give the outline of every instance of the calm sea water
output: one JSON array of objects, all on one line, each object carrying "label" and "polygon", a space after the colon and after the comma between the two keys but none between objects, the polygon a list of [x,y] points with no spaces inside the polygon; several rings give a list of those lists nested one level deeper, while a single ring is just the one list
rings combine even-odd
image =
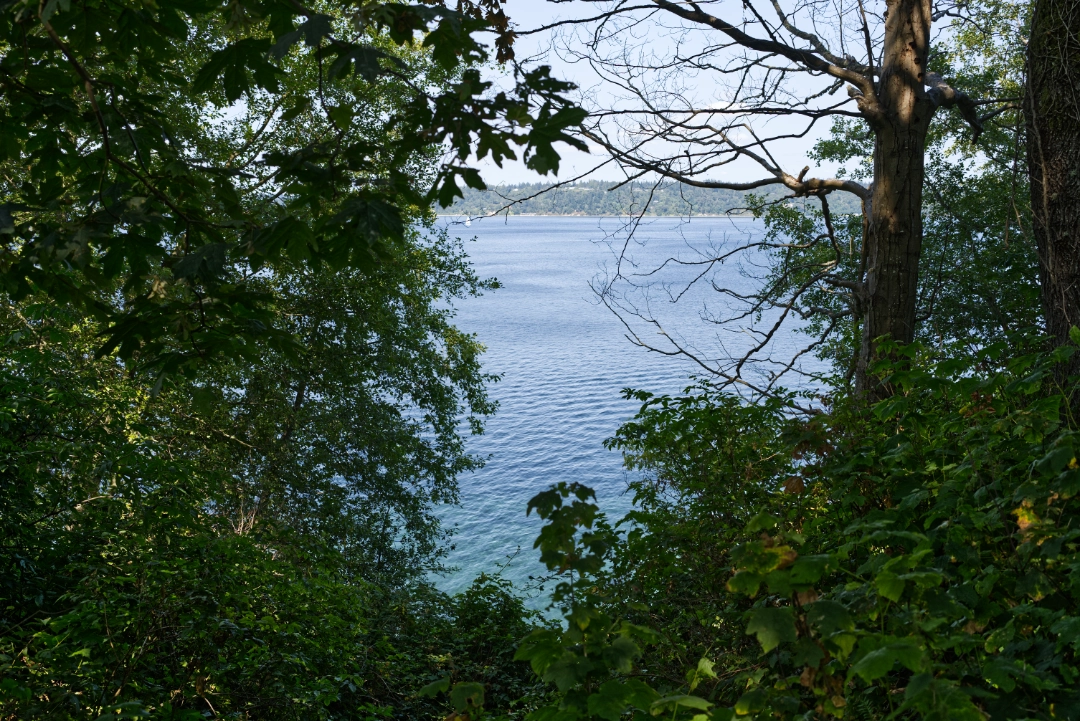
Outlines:
[{"label": "calm sea water", "polygon": [[[486,346],[485,367],[503,378],[490,389],[500,406],[483,436],[472,438],[471,451],[489,459],[482,470],[461,478],[461,505],[442,512],[443,522],[457,530],[448,562],[458,570],[435,581],[446,592],[462,591],[478,573],[500,569],[520,587],[542,572],[532,545],[540,525],[534,516],[526,519],[527,500],[557,481],[578,481],[594,487],[609,518],[621,517],[630,507],[621,455],[603,448],[603,441],[636,412],[638,403],[623,399],[621,390],[628,387],[662,393],[681,391],[696,368],[684,361],[649,352],[629,342],[623,323],[599,302],[589,283],[614,269],[614,254],[624,243],[619,219],[514,216],[450,225],[453,235],[477,238],[466,247],[480,276],[498,278],[503,288],[459,304],[457,322],[460,328],[475,333]],[[662,217],[640,228],[625,250],[642,271],[672,257],[694,259],[704,249],[761,235],[762,227],[750,219],[700,218],[688,222]],[[664,319],[663,331],[680,334],[702,350],[726,342],[700,317],[716,294],[708,285],[696,288],[676,304],[668,302],[682,282],[700,270],[694,266],[680,266],[653,280],[671,283],[667,287],[652,285],[646,292]],[[714,269],[716,276],[734,283],[745,282],[735,264]],[[658,330],[647,327],[644,332],[658,338]]]}]

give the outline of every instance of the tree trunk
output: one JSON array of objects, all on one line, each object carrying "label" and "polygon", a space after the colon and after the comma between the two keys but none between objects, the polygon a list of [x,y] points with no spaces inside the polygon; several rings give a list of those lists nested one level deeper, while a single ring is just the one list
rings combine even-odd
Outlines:
[{"label": "tree trunk", "polygon": [[[1034,234],[1040,262],[1041,291],[1047,331],[1058,345],[1068,343],[1070,327],[1080,325],[1080,2],[1076,0],[1035,0],[1028,51],[1028,74],[1025,100],[1027,143]],[[1080,372],[1080,353],[1076,353],[1061,371],[1062,378]]]},{"label": "tree trunk", "polygon": [[922,240],[922,191],[924,179],[924,154],[927,131],[936,106],[927,94],[924,83],[931,19],[929,0],[892,0],[888,3],[881,71],[877,88],[877,99],[881,112],[873,122],[876,135],[873,185],[865,238],[867,260],[863,306],[862,339],[856,377],[857,390],[867,394],[872,401],[889,393],[869,375],[869,366],[877,355],[876,339],[885,335],[900,343],[909,343],[914,339],[919,262]]}]

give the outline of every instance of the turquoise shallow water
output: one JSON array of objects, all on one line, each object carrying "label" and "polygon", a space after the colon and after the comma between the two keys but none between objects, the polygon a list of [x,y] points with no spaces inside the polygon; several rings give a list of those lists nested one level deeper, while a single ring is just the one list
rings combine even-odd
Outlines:
[{"label": "turquoise shallow water", "polygon": [[[503,376],[490,390],[501,406],[482,436],[471,439],[471,452],[490,458],[482,470],[461,478],[461,505],[442,511],[444,523],[457,530],[448,560],[458,570],[435,581],[449,593],[464,589],[478,573],[503,567],[503,575],[523,587],[542,570],[532,546],[540,524],[525,515],[528,499],[556,481],[579,481],[596,488],[602,508],[614,519],[630,508],[620,454],[606,450],[602,442],[637,411],[638,403],[621,398],[621,389],[629,387],[660,393],[681,391],[694,367],[635,346],[626,338],[624,325],[598,301],[589,284],[614,263],[610,247],[602,241],[621,225],[618,219],[512,216],[450,226],[453,235],[477,238],[466,247],[480,276],[498,278],[503,288],[459,304],[457,322],[460,328],[475,333],[487,347],[485,369]],[[695,248],[743,240],[762,231],[754,220],[702,218],[687,223],[663,217],[638,230],[630,252],[645,268],[669,256],[694,257]],[[714,332],[698,316],[714,293],[706,286],[672,305],[662,290],[653,298],[673,328],[706,333],[698,342],[705,348]],[[683,280],[692,269],[677,268],[664,279]],[[740,278],[735,266],[716,270],[729,280]]]}]

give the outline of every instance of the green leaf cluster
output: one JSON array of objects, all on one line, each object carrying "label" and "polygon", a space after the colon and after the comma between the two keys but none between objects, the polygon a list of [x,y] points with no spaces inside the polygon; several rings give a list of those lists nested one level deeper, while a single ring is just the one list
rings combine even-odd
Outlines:
[{"label": "green leaf cluster", "polygon": [[637,662],[655,675],[653,687],[662,695],[679,692],[678,676],[705,655],[716,677],[698,685],[698,693],[719,707],[749,718],[1070,718],[1080,711],[1076,626],[1071,615],[1078,601],[1078,440],[1069,388],[1056,385],[1054,367],[1076,349],[1026,353],[1002,343],[975,360],[940,359],[919,346],[887,347],[890,357],[875,368],[896,395],[871,407],[839,395],[827,412],[810,418],[785,412],[781,404],[748,403],[706,390],[682,397],[639,396],[646,404],[613,441],[647,477],[635,485],[639,501],[593,590],[599,612],[658,629],[659,635]]},{"label": "green leaf cluster", "polygon": [[458,243],[439,235],[412,234],[408,253],[369,272],[265,274],[259,281],[292,332],[304,339],[304,352],[265,352],[255,363],[221,362],[164,381],[121,362],[114,353],[96,358],[99,326],[90,318],[41,296],[2,308],[0,331],[0,715],[50,719],[243,717],[351,719],[428,718],[443,708],[442,702],[416,697],[415,690],[443,675],[484,684],[488,709],[517,713],[537,691],[528,669],[513,662],[514,644],[537,624],[505,582],[485,577],[461,597],[448,598],[425,585],[424,572],[438,567],[448,538],[435,513],[435,505],[455,500],[457,476],[480,463],[465,452],[462,422],[478,432],[492,406],[486,395],[477,341],[452,327],[452,303],[491,287],[473,275]]},{"label": "green leaf cluster", "polygon": [[265,347],[285,349],[296,344],[257,283],[264,269],[286,273],[299,265],[365,272],[407,250],[407,228],[437,202],[447,205],[461,193],[457,182],[484,187],[478,172],[466,164],[471,158],[516,159],[545,174],[558,168],[557,142],[583,147],[569,132],[584,116],[562,97],[573,86],[551,77],[545,66],[518,74],[510,91],[496,92],[479,74],[488,52],[476,36],[488,27],[486,18],[501,20],[500,53],[505,56],[511,38],[505,17],[485,0],[448,9],[439,3],[302,3],[285,0],[132,2],[3,0],[0,17],[0,291],[18,301],[40,292],[93,316],[104,325],[101,354],[113,352],[172,374],[222,357],[252,359]]}]

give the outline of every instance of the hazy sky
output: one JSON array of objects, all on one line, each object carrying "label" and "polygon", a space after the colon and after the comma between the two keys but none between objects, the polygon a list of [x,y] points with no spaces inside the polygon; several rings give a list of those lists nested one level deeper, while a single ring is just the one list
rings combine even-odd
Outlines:
[{"label": "hazy sky", "polygon": [[[507,0],[506,9],[513,23],[521,30],[540,27],[560,19],[596,15],[597,6],[578,2],[565,2],[553,3],[542,0]],[[596,84],[597,78],[585,65],[564,62],[557,54],[549,52],[552,39],[549,32],[519,38],[515,47],[519,60],[543,53],[543,62],[553,66],[553,74],[587,88]],[[827,174],[833,169],[816,167],[814,163],[807,160],[806,155],[815,140],[827,132],[829,122],[820,124],[820,131],[807,138],[789,142],[776,148],[775,157],[790,172],[796,173],[805,165],[810,164],[819,176]],[[520,162],[507,163],[500,169],[488,160],[478,164],[488,184],[542,181],[552,182],[551,176],[541,176],[529,170]],[[598,150],[593,154],[587,154],[562,146],[558,146],[563,157],[559,175],[560,180],[579,175],[602,163],[608,156]],[[718,174],[726,180],[745,181],[763,177],[762,169],[748,162],[732,165]],[[620,179],[624,176],[612,162],[594,173],[589,177],[608,180]],[[649,40],[655,43],[655,51],[662,55],[670,46],[670,41],[661,35]],[[724,98],[715,96],[714,100],[722,102]]]},{"label": "hazy sky", "polygon": [[[530,29],[544,26],[558,19],[579,16],[580,3],[555,4],[540,0],[506,0],[505,9],[514,24],[521,29]],[[522,162],[506,163],[501,169],[488,160],[479,164],[486,182],[490,184],[544,181],[553,181],[552,176],[542,176],[526,168]],[[570,178],[585,172],[601,163],[607,156],[598,151],[595,155],[583,153],[565,146],[559,146],[559,152],[563,159],[560,166],[559,179]],[[545,51],[550,43],[550,35],[546,33],[518,38],[514,51],[520,59]],[[558,77],[581,84],[581,70],[573,65],[560,62],[559,58],[547,55],[544,62],[553,66],[554,74]],[[589,177],[611,179],[621,176],[617,169],[609,165]]]}]

